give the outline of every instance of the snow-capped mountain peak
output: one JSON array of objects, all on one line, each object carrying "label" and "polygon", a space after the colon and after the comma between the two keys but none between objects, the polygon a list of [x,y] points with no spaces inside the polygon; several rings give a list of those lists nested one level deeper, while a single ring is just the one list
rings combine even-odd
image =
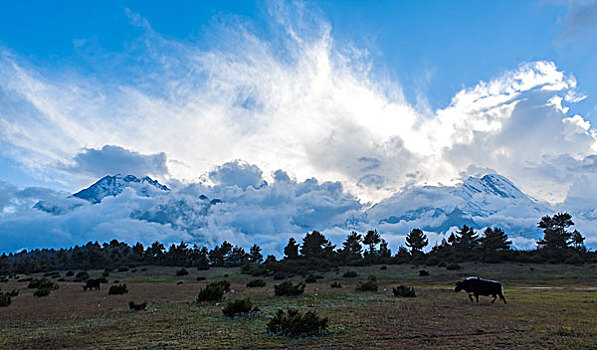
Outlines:
[{"label": "snow-capped mountain peak", "polygon": [[124,188],[130,187],[134,188],[139,195],[144,196],[150,196],[150,192],[162,191],[166,192],[170,190],[167,186],[163,185],[147,176],[139,178],[133,175],[125,175],[117,174],[113,176],[108,175],[102,178],[90,186],[74,194],[72,196],[83,199],[95,204],[101,202],[102,199],[108,196],[116,196],[123,192]]},{"label": "snow-capped mountain peak", "polygon": [[496,174],[487,174],[481,178],[475,177],[470,177],[464,181],[459,191],[466,197],[471,198],[479,194],[495,196],[503,198],[510,198],[514,199],[519,198],[528,198],[525,194],[516,187],[510,180],[503,176]]}]

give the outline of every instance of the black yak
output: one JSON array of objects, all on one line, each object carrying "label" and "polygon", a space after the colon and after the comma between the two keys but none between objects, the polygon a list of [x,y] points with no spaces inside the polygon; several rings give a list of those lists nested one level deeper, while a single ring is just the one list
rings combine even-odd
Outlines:
[{"label": "black yak", "polygon": [[503,289],[501,283],[497,281],[487,280],[481,279],[477,277],[469,277],[462,281],[456,283],[455,293],[463,290],[467,292],[470,300],[473,301],[472,295],[474,295],[478,303],[479,299],[479,295],[487,296],[492,295],[493,297],[492,304],[497,298],[498,295],[505,305],[506,304],[506,300],[503,294]]},{"label": "black yak", "polygon": [[88,279],[85,286],[83,286],[83,290],[86,291],[87,289],[91,290],[93,289],[100,290],[100,285],[101,279]]}]

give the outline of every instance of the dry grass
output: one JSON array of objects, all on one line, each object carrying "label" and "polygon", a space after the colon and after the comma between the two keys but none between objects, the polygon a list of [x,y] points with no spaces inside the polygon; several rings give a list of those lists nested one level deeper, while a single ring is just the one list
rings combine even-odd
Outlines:
[{"label": "dry grass", "polygon": [[[2,290],[20,289],[21,293],[9,307],[0,309],[0,349],[106,348],[115,349],[142,348],[305,348],[443,348],[447,349],[472,348],[550,348],[567,349],[590,348],[597,344],[597,292],[573,289],[597,286],[597,273],[594,266],[531,265],[503,264],[464,264],[464,270],[448,271],[442,268],[426,267],[432,275],[419,278],[418,269],[407,265],[389,266],[387,270],[380,270],[378,266],[354,268],[359,274],[358,278],[342,278],[343,269],[325,274],[325,278],[307,286],[304,295],[297,297],[274,297],[273,285],[281,282],[268,279],[265,288],[246,288],[245,283],[253,277],[241,275],[238,269],[215,269],[200,272],[189,269],[191,274],[182,278],[175,276],[176,268],[149,267],[147,271],[111,273],[109,285],[102,285],[102,291],[82,292],[81,283],[64,282],[47,298],[34,298],[25,283],[11,282],[1,284]],[[299,340],[265,334],[265,324],[279,307],[294,307],[303,310],[317,310],[321,315],[330,319],[330,335]],[[223,278],[226,273],[234,291],[225,298],[250,296],[262,312],[251,318],[230,319],[223,316],[220,305],[197,305],[194,301],[200,287]],[[453,292],[452,282],[469,274],[503,281],[508,304],[490,303],[490,298],[482,297],[479,304],[469,302],[465,294]],[[356,293],[353,288],[372,274],[378,277],[379,293]],[[390,288],[399,284],[415,285],[417,299],[394,298]],[[127,295],[107,296],[107,290],[115,278],[127,284],[129,291]],[[147,311],[129,311],[128,301],[148,302]],[[527,286],[557,286],[565,289],[532,290]],[[329,285],[335,281],[341,282],[344,288],[332,289]],[[208,276],[206,281],[196,282],[194,278],[200,275]],[[184,280],[185,284],[177,285],[177,280]],[[91,271],[92,277],[100,271]]]}]

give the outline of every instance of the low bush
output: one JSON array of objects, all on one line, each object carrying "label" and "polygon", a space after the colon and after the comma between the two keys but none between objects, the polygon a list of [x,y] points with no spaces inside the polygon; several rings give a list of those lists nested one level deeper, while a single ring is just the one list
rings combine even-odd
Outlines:
[{"label": "low bush", "polygon": [[385,265],[384,265],[380,267],[380,270],[387,270],[387,266]]},{"label": "low bush", "polygon": [[0,293],[0,307],[6,307],[10,305],[12,301],[11,298],[11,296],[7,293]]},{"label": "low bush", "polygon": [[420,270],[419,272],[419,276],[428,276],[430,275],[429,271],[425,270]]},{"label": "low bush", "polygon": [[51,280],[47,278],[42,278],[38,279],[34,279],[28,284],[27,288],[34,289],[58,289],[59,287],[58,285]]},{"label": "low bush", "polygon": [[200,277],[196,277],[196,281],[202,281],[206,280],[206,277],[202,276],[198,276]]},{"label": "low bush", "polygon": [[274,291],[276,296],[295,296],[299,295],[303,293],[305,289],[305,284],[303,283],[299,283],[295,285],[290,281],[288,281],[274,286]]},{"label": "low bush", "polygon": [[129,267],[125,266],[122,266],[118,268],[117,271],[120,272],[125,272],[129,270]]},{"label": "low bush", "polygon": [[19,295],[19,291],[18,289],[14,289],[10,291],[5,293],[6,294],[10,296],[11,297],[17,297]]},{"label": "low bush", "polygon": [[110,275],[110,273],[108,272],[103,272],[102,275],[102,277],[109,277]]},{"label": "low bush", "polygon": [[282,280],[287,278],[287,275],[284,273],[279,271],[274,273],[273,278],[275,280]]},{"label": "low bush", "polygon": [[222,300],[224,293],[230,290],[230,283],[226,281],[221,281],[209,284],[204,288],[199,291],[197,298],[197,302],[201,303],[204,302],[217,302]]},{"label": "low bush", "polygon": [[354,271],[346,271],[343,275],[344,278],[353,278],[358,276],[358,274]]},{"label": "low bush", "polygon": [[99,282],[100,283],[104,283],[104,284],[108,283],[108,281],[105,277],[101,277],[97,279]]},{"label": "low bush", "polygon": [[317,278],[313,275],[309,275],[305,280],[306,283],[313,283],[317,282]]},{"label": "low bush", "polygon": [[185,276],[189,274],[189,272],[185,269],[187,268],[183,268],[181,269],[176,271],[176,276]]},{"label": "low bush", "polygon": [[108,294],[111,295],[119,295],[128,293],[128,289],[126,284],[124,282],[123,284],[113,285],[115,286],[110,286]]},{"label": "low bush", "polygon": [[377,292],[378,290],[378,286],[375,280],[369,280],[365,282],[359,282],[355,290],[358,292],[369,292],[369,291],[373,292]]},{"label": "low bush", "polygon": [[33,294],[34,297],[42,297],[49,296],[51,292],[52,289],[48,288],[38,288]]},{"label": "low bush", "polygon": [[272,334],[289,336],[294,337],[320,335],[324,333],[328,327],[328,318],[320,318],[315,311],[309,311],[303,314],[299,313],[298,310],[288,309],[286,313],[283,310],[279,309],[273,318],[267,323],[267,331]]},{"label": "low bush", "polygon": [[145,310],[147,305],[147,302],[142,302],[144,303],[137,304],[130,300],[129,305],[130,310],[138,311]]},{"label": "low bush", "polygon": [[67,273],[66,271],[66,276],[69,277],[74,276],[74,272],[72,271],[68,271]]},{"label": "low bush", "polygon": [[247,298],[238,299],[227,303],[222,310],[223,314],[228,317],[232,317],[246,315],[253,311],[257,310],[253,308],[253,303],[251,299],[247,297]]},{"label": "low bush", "polygon": [[333,288],[342,288],[342,286],[339,282],[335,282],[331,284],[330,287]]},{"label": "low bush", "polygon": [[460,270],[462,267],[458,264],[453,263],[455,264],[450,264],[446,266],[446,269],[449,270]]},{"label": "low bush", "polygon": [[81,271],[75,275],[75,278],[83,281],[89,279],[89,275],[88,272],[84,271]]},{"label": "low bush", "polygon": [[265,287],[266,286],[266,282],[263,280],[259,279],[255,279],[248,282],[247,281],[246,287],[251,288],[261,287]]},{"label": "low bush", "polygon": [[399,297],[416,297],[416,295],[413,287],[405,286],[406,285],[401,285],[394,288],[393,287],[393,292],[394,296]]}]

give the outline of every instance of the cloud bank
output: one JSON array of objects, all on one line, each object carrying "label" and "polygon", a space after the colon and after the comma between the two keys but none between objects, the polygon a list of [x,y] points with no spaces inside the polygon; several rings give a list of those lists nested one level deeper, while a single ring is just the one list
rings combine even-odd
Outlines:
[{"label": "cloud bank", "polygon": [[[332,199],[340,186],[343,194],[355,197],[340,207],[355,199],[375,202],[416,185],[452,185],[471,175],[497,171],[516,182],[524,191],[541,200],[581,208],[597,207],[594,179],[597,134],[590,122],[580,115],[570,115],[568,106],[585,98],[577,90],[576,79],[549,61],[528,62],[458,92],[444,109],[415,108],[403,95],[403,86],[380,76],[365,51],[334,40],[330,24],[307,7],[276,4],[269,8],[269,32],[257,34],[246,21],[224,17],[205,33],[210,46],[173,41],[160,36],[142,16],[126,11],[132,26],[138,26],[143,33],[127,52],[97,58],[116,62],[113,71],[84,74],[71,69],[50,70],[34,65],[6,49],[0,49],[0,152],[41,176],[64,182],[65,173],[91,181],[102,172],[146,172],[186,183],[206,180],[215,185],[209,197],[221,198],[234,194],[239,202],[255,191],[264,197],[250,198],[255,202],[253,215],[272,227],[299,227],[318,215],[313,208],[338,215],[310,192],[324,191]],[[284,182],[295,191],[305,191],[304,209],[293,208],[292,220],[277,218],[269,196],[283,196]],[[263,180],[277,184],[266,197],[260,189]],[[226,220],[235,214],[232,210],[212,220]],[[250,219],[242,228],[257,234]],[[309,185],[313,176],[323,182]]]}]

